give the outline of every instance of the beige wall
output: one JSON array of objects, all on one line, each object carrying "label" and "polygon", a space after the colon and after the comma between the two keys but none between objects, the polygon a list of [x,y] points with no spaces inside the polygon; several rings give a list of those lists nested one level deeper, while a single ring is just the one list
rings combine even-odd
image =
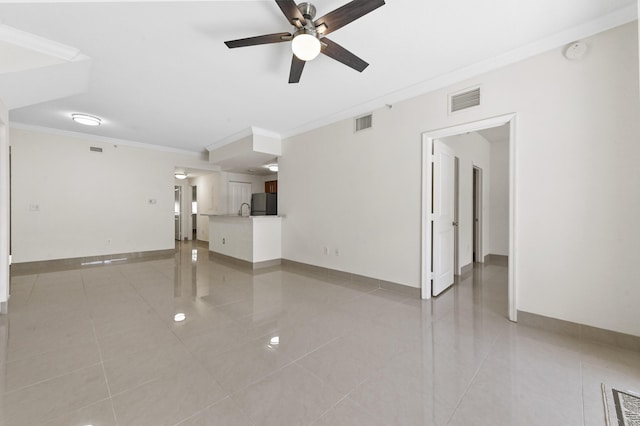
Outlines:
[{"label": "beige wall", "polygon": [[[155,150],[113,144],[82,137],[11,128],[12,150],[12,239],[13,259],[15,263],[121,253],[170,249],[174,247],[173,197],[174,193],[174,170],[177,164],[203,169],[211,166],[197,157]],[[89,146],[102,147],[103,153],[90,152]]]},{"label": "beige wall", "polygon": [[[635,262],[639,255],[640,223],[634,219],[640,215],[640,143],[640,104],[638,96],[638,31],[635,22],[586,39],[590,51],[582,61],[567,61],[560,48],[461,83],[372,112],[374,128],[354,135],[352,120],[346,120],[284,140],[279,177],[280,212],[287,216],[283,223],[283,257],[416,287],[420,286],[421,133],[514,112],[517,116],[516,139],[516,280],[518,288],[517,309],[640,336],[636,302],[640,297],[640,286],[635,285]],[[483,106],[451,115],[447,113],[447,94],[479,84],[483,91]],[[329,247],[329,255],[324,254],[323,247]]]}]

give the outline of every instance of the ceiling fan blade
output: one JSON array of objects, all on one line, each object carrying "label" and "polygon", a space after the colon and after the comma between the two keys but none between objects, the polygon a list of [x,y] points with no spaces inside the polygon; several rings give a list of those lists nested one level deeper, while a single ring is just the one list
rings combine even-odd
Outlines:
[{"label": "ceiling fan blade", "polygon": [[369,64],[349,51],[338,44],[324,37],[321,42],[327,45],[323,46],[321,52],[326,55],[358,71],[362,72]]},{"label": "ceiling fan blade", "polygon": [[[327,35],[332,32],[350,23],[385,4],[385,0],[354,0],[314,21],[315,25],[323,35]],[[323,31],[320,27],[324,25],[326,27]]]},{"label": "ceiling fan blade", "polygon": [[230,48],[234,48],[250,46],[264,44],[277,43],[291,40],[292,35],[289,33],[283,32],[285,33],[278,33],[258,36],[234,40],[224,42]]},{"label": "ceiling fan blade", "polygon": [[298,58],[294,55],[292,55],[292,60],[289,79],[289,83],[298,83],[299,81],[306,62]]},{"label": "ceiling fan blade", "polygon": [[299,21],[302,26],[306,25],[306,21],[304,17],[293,0],[276,0],[276,2],[284,14],[292,25],[297,26],[295,21]]}]

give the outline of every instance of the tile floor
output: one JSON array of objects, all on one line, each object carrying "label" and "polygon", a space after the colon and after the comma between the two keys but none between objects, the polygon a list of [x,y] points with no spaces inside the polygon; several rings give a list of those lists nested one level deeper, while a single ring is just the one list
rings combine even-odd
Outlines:
[{"label": "tile floor", "polygon": [[[9,316],[0,316],[0,425],[497,425],[605,425],[600,390],[601,382],[629,390],[640,390],[640,354],[513,324],[506,319],[506,267],[495,265],[480,267],[441,297],[431,301],[416,300],[401,294],[335,278],[320,277],[286,266],[255,273],[209,259],[206,248],[181,243],[176,258],[13,277]],[[176,321],[177,314],[184,314],[184,321]]]}]

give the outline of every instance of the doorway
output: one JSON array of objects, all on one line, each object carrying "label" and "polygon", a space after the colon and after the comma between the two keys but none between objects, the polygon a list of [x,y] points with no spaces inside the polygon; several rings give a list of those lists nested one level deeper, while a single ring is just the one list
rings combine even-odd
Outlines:
[{"label": "doorway", "polygon": [[191,218],[192,216],[191,225],[191,240],[197,240],[197,214],[198,210],[197,203],[197,186],[193,185],[191,188],[192,193],[191,206]]},{"label": "doorway", "polygon": [[[0,116],[0,314],[7,314],[10,289],[11,235],[10,237],[11,228],[10,224],[11,208],[11,181],[10,162],[11,149],[9,143],[8,126],[3,120],[3,116]],[[0,332],[7,329],[3,327]]]},{"label": "doorway", "polygon": [[175,240],[181,241],[182,237],[182,216],[181,211],[182,191],[182,187],[178,185],[174,185],[174,220],[175,236]]},{"label": "doorway", "polygon": [[[516,295],[517,287],[515,270],[516,260],[515,250],[516,194],[517,183],[515,179],[516,114],[505,115],[443,129],[425,132],[422,138],[422,228],[421,237],[422,245],[421,268],[421,291],[423,299],[429,299],[432,294],[433,279],[438,273],[434,268],[438,254],[432,251],[432,241],[434,229],[432,223],[433,215],[433,204],[437,202],[433,193],[435,173],[435,168],[433,152],[434,142],[438,139],[497,127],[508,124],[508,173],[508,201],[508,316],[511,321],[517,321],[517,314]],[[476,252],[477,259],[484,254],[481,245],[482,235],[482,230],[478,228],[480,234],[476,241],[478,245]],[[478,169],[475,186],[482,187],[482,172]],[[481,205],[477,212],[482,213]],[[481,224],[482,215],[478,219]]]},{"label": "doorway", "polygon": [[456,156],[454,160],[454,220],[453,224],[454,228],[454,274],[459,275],[461,274],[459,258],[460,242],[459,224],[460,216],[459,208],[460,186],[460,158]]},{"label": "doorway", "polygon": [[474,166],[472,172],[473,179],[472,184],[472,216],[473,220],[472,227],[472,245],[473,249],[472,256],[472,261],[475,262],[484,263],[482,235],[483,224],[482,211],[483,190],[482,169],[478,167]]}]

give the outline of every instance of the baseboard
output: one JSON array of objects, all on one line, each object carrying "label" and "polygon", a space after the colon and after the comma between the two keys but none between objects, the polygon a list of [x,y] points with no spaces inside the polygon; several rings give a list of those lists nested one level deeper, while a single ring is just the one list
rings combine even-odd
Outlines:
[{"label": "baseboard", "polygon": [[139,252],[123,253],[85,257],[26,262],[16,263],[12,263],[10,267],[11,275],[16,276],[59,271],[112,264],[118,264],[129,263],[159,259],[167,259],[175,256],[175,249],[168,249],[166,250],[159,250]]},{"label": "baseboard", "polygon": [[470,263],[464,266],[462,266],[460,275],[464,275],[469,272],[473,270],[474,265],[473,262]]},{"label": "baseboard", "polygon": [[209,251],[209,259],[215,260],[219,260],[238,266],[254,270],[268,268],[280,265],[281,263],[281,259],[276,259],[258,262],[251,262],[241,259],[226,255],[211,251]]},{"label": "baseboard", "polygon": [[373,278],[351,273],[313,265],[282,258],[282,266],[294,270],[298,270],[315,276],[331,278],[337,278],[341,280],[360,284],[375,289],[384,289],[402,293],[415,298],[421,298],[421,289],[397,283]]},{"label": "baseboard", "polygon": [[504,266],[508,266],[508,256],[505,255],[489,254],[484,257],[484,263],[486,264]]},{"label": "baseboard", "polygon": [[578,338],[583,341],[600,343],[625,349],[640,352],[640,336],[636,336],[563,320],[553,318],[523,311],[518,311],[517,316],[519,325],[524,325],[542,329],[556,333]]}]

